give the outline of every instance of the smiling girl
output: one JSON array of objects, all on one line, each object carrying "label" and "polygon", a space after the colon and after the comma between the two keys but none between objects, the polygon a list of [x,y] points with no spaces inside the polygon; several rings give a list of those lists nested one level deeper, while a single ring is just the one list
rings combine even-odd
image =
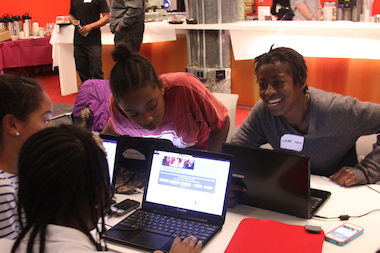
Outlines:
[{"label": "smiling girl", "polygon": [[271,48],[269,52],[255,58],[255,70],[261,99],[252,109],[248,117],[232,138],[231,142],[240,145],[259,147],[264,144],[268,143],[276,150],[285,149],[301,153],[309,157],[311,164],[311,173],[321,175],[328,176],[339,184],[347,186],[358,184],[374,183],[380,180],[380,141],[379,137],[373,149],[362,162],[358,163],[355,148],[355,143],[359,136],[380,133],[380,104],[361,102],[354,98],[307,87],[306,83],[307,75],[307,69],[304,57],[291,48],[280,47],[275,49]]}]

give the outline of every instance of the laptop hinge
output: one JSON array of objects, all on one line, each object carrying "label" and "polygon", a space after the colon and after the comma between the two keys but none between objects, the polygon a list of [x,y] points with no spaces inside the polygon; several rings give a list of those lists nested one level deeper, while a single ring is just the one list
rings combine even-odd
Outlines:
[{"label": "laptop hinge", "polygon": [[[208,220],[202,219],[195,217],[191,216],[191,215],[187,217],[183,217],[182,215],[179,215],[175,213],[169,213],[169,216],[171,216],[183,219],[193,220],[205,223],[209,222]],[[166,212],[161,211],[157,210],[151,210],[152,212],[164,215],[168,215],[168,213]],[[183,212],[186,213],[187,215],[187,212]]]}]

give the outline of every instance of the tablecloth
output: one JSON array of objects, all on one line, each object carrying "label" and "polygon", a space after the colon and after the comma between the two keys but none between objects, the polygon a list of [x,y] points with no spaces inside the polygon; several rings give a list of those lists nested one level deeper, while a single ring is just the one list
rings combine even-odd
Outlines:
[{"label": "tablecloth", "polygon": [[21,39],[14,41],[10,41],[0,42],[0,70],[7,68],[23,67],[50,64],[52,63],[52,46],[49,42],[51,36],[46,36],[42,38],[37,38]]}]

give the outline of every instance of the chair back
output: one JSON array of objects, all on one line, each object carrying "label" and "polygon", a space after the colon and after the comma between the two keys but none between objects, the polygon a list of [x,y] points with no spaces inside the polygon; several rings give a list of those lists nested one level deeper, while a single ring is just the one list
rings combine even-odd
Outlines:
[{"label": "chair back", "polygon": [[227,140],[225,141],[229,141],[234,133],[236,129],[236,122],[235,124],[236,112],[237,104],[239,96],[238,94],[220,93],[213,93],[215,92],[211,93],[224,105],[228,108],[229,112],[230,124],[229,132],[228,133]]}]

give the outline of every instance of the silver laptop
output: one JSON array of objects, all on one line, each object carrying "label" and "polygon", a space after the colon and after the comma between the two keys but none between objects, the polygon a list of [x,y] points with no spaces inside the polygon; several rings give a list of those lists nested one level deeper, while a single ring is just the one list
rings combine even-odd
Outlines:
[{"label": "silver laptop", "polygon": [[195,236],[205,244],[221,229],[225,219],[227,200],[227,194],[233,156],[224,154],[177,148],[153,148],[149,163],[149,173],[143,196],[142,207],[131,214],[122,221],[107,231],[106,239],[110,241],[152,251],[157,249],[168,252],[175,237],[184,238],[191,235]]}]

